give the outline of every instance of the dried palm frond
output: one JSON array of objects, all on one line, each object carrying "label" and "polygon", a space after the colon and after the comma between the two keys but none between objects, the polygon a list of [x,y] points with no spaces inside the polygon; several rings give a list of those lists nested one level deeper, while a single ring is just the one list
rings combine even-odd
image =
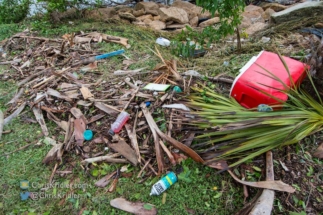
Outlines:
[{"label": "dried palm frond", "polygon": [[[289,99],[280,105],[273,106],[277,110],[270,112],[257,112],[257,109],[247,109],[241,106],[232,98],[228,98],[214,92],[210,89],[201,85],[198,87],[192,88],[197,92],[190,96],[189,106],[198,110],[193,113],[197,116],[196,120],[190,123],[204,129],[204,134],[197,137],[199,143],[192,146],[206,161],[239,159],[233,162],[229,167],[235,166],[275,148],[296,143],[306,137],[319,131],[323,130],[323,108],[321,100],[317,101],[309,94],[294,84],[290,78],[291,88],[280,80],[272,73],[263,68],[266,72],[262,73],[281,83],[285,89],[280,91],[286,93]],[[281,55],[280,58],[286,69],[290,77],[290,74],[286,64]],[[308,72],[309,79],[317,95],[318,93]],[[258,90],[269,96],[265,92]]]}]

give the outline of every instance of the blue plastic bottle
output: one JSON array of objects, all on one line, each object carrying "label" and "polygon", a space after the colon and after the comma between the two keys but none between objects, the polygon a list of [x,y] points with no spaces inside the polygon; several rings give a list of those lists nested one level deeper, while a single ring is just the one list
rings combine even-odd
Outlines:
[{"label": "blue plastic bottle", "polygon": [[156,183],[153,186],[150,193],[150,196],[155,195],[159,195],[169,188],[172,185],[177,182],[177,177],[174,172],[169,172],[168,174],[161,179]]}]

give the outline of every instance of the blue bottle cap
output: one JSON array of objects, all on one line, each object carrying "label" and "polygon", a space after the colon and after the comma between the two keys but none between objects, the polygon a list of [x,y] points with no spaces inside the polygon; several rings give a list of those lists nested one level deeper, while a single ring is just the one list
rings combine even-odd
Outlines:
[{"label": "blue bottle cap", "polygon": [[150,103],[152,102],[149,101],[145,102],[146,106],[147,107],[148,107],[152,104]]},{"label": "blue bottle cap", "polygon": [[87,140],[87,141],[92,139],[93,137],[93,132],[90,130],[85,130],[83,134],[85,140]]}]

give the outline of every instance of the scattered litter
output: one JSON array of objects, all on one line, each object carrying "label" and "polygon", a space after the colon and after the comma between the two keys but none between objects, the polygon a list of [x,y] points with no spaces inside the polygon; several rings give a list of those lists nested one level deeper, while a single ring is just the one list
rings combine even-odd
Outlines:
[{"label": "scattered litter", "polygon": [[119,132],[129,119],[130,115],[127,112],[123,111],[118,115],[118,116],[114,123],[112,123],[111,128],[109,131],[110,136],[111,135],[115,135],[114,134]]},{"label": "scattered litter", "polygon": [[225,66],[229,66],[229,62],[228,61],[224,61],[223,65]]},{"label": "scattered litter", "polygon": [[178,93],[182,93],[183,92],[181,88],[179,86],[175,86],[173,89],[174,92]]},{"label": "scattered litter", "polygon": [[169,173],[153,185],[150,194],[150,196],[155,195],[159,195],[165,191],[170,188],[170,186],[177,182],[177,177],[175,173],[173,172],[169,172]]},{"label": "scattered litter", "polygon": [[166,108],[171,108],[178,109],[186,111],[190,111],[190,109],[183,104],[171,104],[167,105],[164,105],[161,107]]},{"label": "scattered litter", "polygon": [[273,108],[265,104],[259,104],[257,108],[257,111],[260,112],[266,112],[273,111]]},{"label": "scattered litter", "polygon": [[[265,51],[261,51],[257,57],[253,57],[244,67],[240,69],[240,73],[234,81],[231,88],[230,95],[232,97],[241,105],[246,108],[254,108],[261,104],[273,105],[282,103],[280,101],[287,101],[287,95],[283,92],[284,86],[278,81],[273,80],[277,78],[284,81],[287,86],[291,85],[289,77],[289,73],[290,73],[294,83],[300,83],[305,77],[306,66],[303,63],[287,57],[283,57],[290,71],[287,73],[283,63],[282,63],[278,54]],[[272,76],[265,71],[272,72],[274,76]],[[274,96],[275,98],[268,96],[270,95]],[[265,93],[261,93],[262,90]]]},{"label": "scattered litter", "polygon": [[160,84],[150,83],[143,88],[145,89],[153,91],[165,91],[171,86],[167,84]]},{"label": "scattered litter", "polygon": [[198,72],[194,70],[189,70],[183,73],[183,74],[187,76],[202,77],[202,75]]},{"label": "scattered litter", "polygon": [[162,46],[169,46],[171,42],[169,40],[162,37],[158,37],[160,38],[157,38],[156,43]]},{"label": "scattered litter", "polygon": [[85,140],[90,141],[88,140],[92,140],[93,136],[93,134],[92,130],[85,130],[83,134]]}]

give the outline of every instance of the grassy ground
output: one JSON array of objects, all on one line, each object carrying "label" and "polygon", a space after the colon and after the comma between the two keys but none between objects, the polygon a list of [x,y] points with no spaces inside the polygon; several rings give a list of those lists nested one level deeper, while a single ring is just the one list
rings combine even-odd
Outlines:
[{"label": "grassy ground", "polygon": [[[48,183],[54,165],[45,165],[41,162],[51,147],[43,141],[39,124],[27,123],[22,119],[30,117],[34,118],[27,107],[20,116],[5,127],[4,131],[11,130],[10,134],[5,134],[0,142],[0,214],[121,214],[127,214],[109,206],[109,200],[118,197],[123,197],[131,201],[138,201],[147,202],[155,205],[160,214],[232,214],[240,209],[243,205],[243,195],[242,186],[233,182],[232,178],[226,173],[216,174],[215,170],[198,164],[189,159],[172,170],[184,169],[187,177],[174,185],[162,196],[150,197],[149,193],[152,186],[159,178],[149,178],[144,182],[140,183],[136,176],[141,169],[128,166],[128,171],[133,176],[120,178],[116,191],[112,193],[107,192],[107,188],[97,188],[93,184],[105,174],[112,172],[123,165],[114,165],[100,164],[93,169],[101,173],[95,176],[83,170],[79,164],[79,159],[77,155],[67,155],[59,169],[72,169],[73,173],[66,176],[55,175],[54,179],[60,186],[55,188],[51,187],[44,191],[38,200],[21,201],[20,196],[21,191],[19,184],[21,180],[28,180],[30,184],[29,192],[40,192],[40,188]],[[86,32],[96,31],[128,38],[132,47],[126,51],[126,55],[137,62],[129,68],[134,69],[147,66],[150,70],[161,61],[149,49],[154,49],[155,39],[161,34],[128,25],[122,25],[114,23],[99,23],[87,22],[80,20],[72,24],[64,23],[54,28],[49,28],[47,23],[36,21],[19,25],[0,25],[0,40],[6,38],[15,33],[23,30],[27,27],[38,31],[41,36],[57,37],[63,34],[82,30]],[[232,45],[215,44],[213,48],[205,57],[197,59],[180,59],[181,63],[179,70],[195,69],[204,74],[211,76],[223,73],[230,75],[237,75],[240,68],[254,55],[264,48],[264,45],[251,44],[244,46],[241,54],[237,55]],[[5,104],[11,99],[17,90],[13,80],[0,81],[0,109],[5,112],[8,108]],[[104,78],[108,78],[109,72],[121,69],[122,59],[114,58],[99,66]],[[251,169],[247,171],[247,179],[253,181],[263,179],[263,171],[258,171],[262,164],[257,161],[256,163],[248,162]],[[101,43],[96,48],[103,52],[107,52],[122,49],[120,45]],[[276,214],[287,214],[288,210],[281,205],[285,204],[277,197],[274,208]],[[63,138],[63,134],[51,122],[46,121],[50,129],[50,135],[59,138]],[[8,155],[4,155],[28,144],[40,142],[40,144]],[[168,49],[159,48],[166,59],[179,58],[172,55]],[[59,187],[68,184],[73,184],[77,187],[69,188]],[[171,38],[177,37],[171,34],[162,34],[163,36]],[[275,166],[280,172],[281,168],[276,160]],[[254,194],[255,190],[251,189],[249,201]],[[0,67],[0,74],[8,68]],[[268,51],[273,47],[266,46]],[[67,197],[59,197],[65,193]],[[77,195],[68,195],[72,192]],[[50,195],[58,197],[53,199]],[[225,61],[230,63],[225,66]]]}]

